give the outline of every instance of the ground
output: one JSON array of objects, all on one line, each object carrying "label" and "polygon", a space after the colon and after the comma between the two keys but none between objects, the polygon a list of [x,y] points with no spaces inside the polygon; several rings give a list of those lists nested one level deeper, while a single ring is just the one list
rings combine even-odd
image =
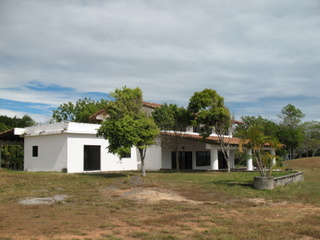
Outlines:
[{"label": "ground", "polygon": [[[315,185],[316,195],[307,195],[305,182],[288,187],[281,187],[271,191],[254,190],[249,184],[235,184],[233,180],[228,180],[226,176],[239,178],[243,176],[224,173],[149,173],[146,179],[139,177],[139,173],[89,175],[49,173],[16,173],[1,171],[0,196],[0,240],[29,239],[39,240],[46,239],[153,239],[304,239],[320,239],[320,215],[319,186]],[[319,171],[313,165],[308,169],[307,180],[312,184],[314,171]],[[219,179],[214,185],[210,179]]]}]

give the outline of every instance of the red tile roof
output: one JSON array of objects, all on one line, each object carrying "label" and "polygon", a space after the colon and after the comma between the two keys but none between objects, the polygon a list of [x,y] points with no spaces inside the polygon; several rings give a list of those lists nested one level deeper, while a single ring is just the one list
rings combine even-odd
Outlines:
[{"label": "red tile roof", "polygon": [[92,121],[102,121],[100,119],[96,119],[97,116],[101,114],[105,114],[105,113],[107,109],[108,108],[104,108],[100,110],[94,114],[89,117],[89,120]]},{"label": "red tile roof", "polygon": [[146,107],[150,108],[155,109],[162,106],[160,105],[162,104],[153,103],[149,102],[145,102],[144,100],[143,105],[145,107]]},{"label": "red tile roof", "polygon": [[[98,115],[104,114],[102,115],[107,115],[106,110],[107,112],[107,108],[104,108],[100,110],[94,114],[89,117],[89,120],[92,121],[103,121],[100,119],[96,119]],[[143,105],[143,106],[148,108],[155,109],[159,107],[161,107],[161,105],[156,103],[146,102],[144,100]]]}]

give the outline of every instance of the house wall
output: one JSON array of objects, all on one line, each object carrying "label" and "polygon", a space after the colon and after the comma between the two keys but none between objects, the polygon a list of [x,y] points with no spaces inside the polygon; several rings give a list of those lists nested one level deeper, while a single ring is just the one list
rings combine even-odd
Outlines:
[{"label": "house wall", "polygon": [[[205,143],[187,140],[183,140],[185,141],[182,141],[179,147],[178,151],[183,151],[192,152],[192,168],[201,170],[202,169],[210,169],[210,166],[196,166],[196,152],[199,151],[209,151],[206,147]],[[162,145],[162,149],[161,154],[162,155],[161,164],[163,169],[171,169],[172,167],[172,149],[170,149]]]},{"label": "house wall", "polygon": [[95,135],[77,134],[68,134],[68,172],[84,172],[84,145],[92,145],[101,146],[101,171],[114,171],[133,170],[137,170],[138,168],[136,149],[134,148],[131,149],[131,158],[124,158],[120,160],[118,156],[113,154],[109,153],[107,148],[108,144],[108,141],[100,137],[96,137]]},{"label": "house wall", "polygon": [[[145,169],[148,170],[158,170],[162,168],[162,151],[161,147],[157,142],[157,144],[150,146],[147,149],[145,160]],[[138,155],[138,159],[140,158]]]},{"label": "house wall", "polygon": [[[137,152],[135,148],[131,148],[131,158],[123,158],[121,161],[118,156],[110,153],[107,151],[108,142],[101,137],[96,137],[96,129],[100,126],[96,124],[72,123],[57,123],[53,124],[30,127],[25,129],[25,135],[24,166],[24,170],[29,171],[66,171],[71,173],[78,172],[84,172],[84,145],[91,145],[100,146],[101,153],[100,160],[101,158],[100,171],[112,171],[137,170],[139,166],[138,163]],[[38,147],[38,156],[33,158],[32,154],[33,145]]]},{"label": "house wall", "polygon": [[[66,135],[59,134],[61,135],[55,135],[35,136],[25,137],[24,150],[24,171],[62,171],[62,169],[67,168],[67,140]],[[33,158],[32,154],[32,150],[33,146],[38,146],[38,156]]]}]

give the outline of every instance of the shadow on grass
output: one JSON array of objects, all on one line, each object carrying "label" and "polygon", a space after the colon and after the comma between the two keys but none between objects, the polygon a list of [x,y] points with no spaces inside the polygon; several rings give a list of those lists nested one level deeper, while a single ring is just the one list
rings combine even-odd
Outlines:
[{"label": "shadow on grass", "polygon": [[229,180],[225,180],[221,181],[215,181],[211,182],[215,185],[228,186],[237,186],[244,187],[249,188],[247,187],[254,188],[253,182],[248,183],[247,181],[247,183],[243,182],[236,182]]},{"label": "shadow on grass", "polygon": [[79,173],[79,175],[82,175],[92,177],[98,177],[110,179],[115,178],[122,178],[130,176],[134,175],[133,174],[127,173],[128,174],[122,173],[116,173],[112,172],[114,173],[99,172],[95,172],[93,173]]}]

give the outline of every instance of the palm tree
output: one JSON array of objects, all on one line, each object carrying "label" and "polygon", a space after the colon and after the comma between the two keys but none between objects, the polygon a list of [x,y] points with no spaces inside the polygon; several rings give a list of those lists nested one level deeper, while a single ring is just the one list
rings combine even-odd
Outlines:
[{"label": "palm tree", "polygon": [[267,177],[271,176],[274,165],[274,160],[276,157],[271,154],[267,151],[264,151],[263,148],[267,148],[276,149],[282,146],[276,138],[265,135],[261,126],[257,125],[251,125],[248,129],[238,132],[242,139],[239,145],[239,151],[243,153],[243,146],[249,149],[252,149],[252,158],[256,163],[261,177]]}]

